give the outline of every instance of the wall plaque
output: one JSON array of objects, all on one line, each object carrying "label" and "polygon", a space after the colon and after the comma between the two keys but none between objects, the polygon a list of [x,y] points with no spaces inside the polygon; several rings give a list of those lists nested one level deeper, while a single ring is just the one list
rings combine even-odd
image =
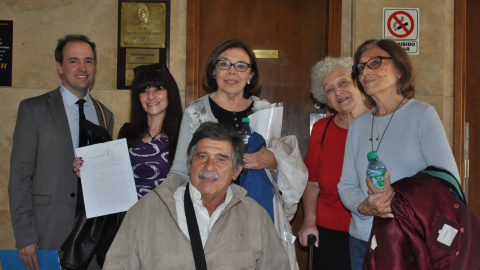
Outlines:
[{"label": "wall plaque", "polygon": [[133,79],[133,70],[136,66],[161,62],[167,64],[169,48],[170,10],[170,0],[164,0],[160,1],[152,0],[145,0],[140,2],[129,0],[119,0],[118,48],[117,71],[117,89],[128,89]]},{"label": "wall plaque", "polygon": [[125,77],[126,85],[131,85],[134,75],[133,70],[136,66],[154,63],[157,63],[160,57],[159,50],[155,49],[140,49],[126,48],[126,62]]},{"label": "wall plaque", "polygon": [[12,86],[12,56],[13,34],[13,21],[0,20],[0,86]]},{"label": "wall plaque", "polygon": [[278,58],[278,50],[253,50],[254,54],[255,54],[256,58]]}]

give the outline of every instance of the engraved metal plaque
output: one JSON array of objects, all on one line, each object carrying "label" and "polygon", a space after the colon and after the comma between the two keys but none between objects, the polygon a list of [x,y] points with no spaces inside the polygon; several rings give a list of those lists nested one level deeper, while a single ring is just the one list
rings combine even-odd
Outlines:
[{"label": "engraved metal plaque", "polygon": [[254,54],[255,54],[256,58],[278,58],[278,50],[253,50]]},{"label": "engraved metal plaque", "polygon": [[157,49],[126,49],[126,58],[125,75],[125,79],[126,85],[131,85],[134,76],[133,69],[138,66],[143,65],[157,63],[160,56],[160,51]]},{"label": "engraved metal plaque", "polygon": [[166,10],[166,3],[148,3],[124,2],[121,5],[121,12],[120,47],[136,47],[165,48]]},{"label": "engraved metal plaque", "polygon": [[133,70],[136,66],[161,62],[167,64],[168,59],[170,30],[170,0],[118,0],[118,12],[119,16],[118,29],[118,40],[117,47],[118,51],[117,64],[117,89],[128,89],[133,80]]}]

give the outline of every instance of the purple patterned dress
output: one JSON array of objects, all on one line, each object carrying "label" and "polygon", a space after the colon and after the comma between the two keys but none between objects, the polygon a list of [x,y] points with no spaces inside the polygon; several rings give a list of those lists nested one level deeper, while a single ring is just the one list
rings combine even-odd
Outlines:
[{"label": "purple patterned dress", "polygon": [[133,147],[129,149],[130,158],[138,197],[139,199],[162,183],[167,176],[169,169],[168,167],[169,145],[167,136],[163,136],[155,140],[147,142],[139,141]]}]

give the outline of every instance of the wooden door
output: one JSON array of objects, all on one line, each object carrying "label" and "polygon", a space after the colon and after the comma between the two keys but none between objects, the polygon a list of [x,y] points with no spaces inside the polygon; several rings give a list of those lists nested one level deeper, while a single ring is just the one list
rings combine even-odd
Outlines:
[{"label": "wooden door", "polygon": [[[306,154],[309,137],[309,114],[317,111],[310,96],[310,75],[311,67],[327,55],[340,56],[340,46],[341,0],[246,0],[238,1],[216,0],[188,0],[187,37],[187,74],[185,104],[188,104],[207,93],[202,88],[201,75],[206,58],[212,49],[223,40],[231,38],[237,38],[245,41],[255,50],[278,50],[278,58],[273,59],[259,58],[257,63],[264,83],[259,97],[266,99],[271,102],[284,102],[283,135],[297,135],[302,155]],[[301,205],[292,225],[295,235],[303,221]],[[296,249],[300,267],[304,268],[306,260],[306,254],[305,250]]]},{"label": "wooden door", "polygon": [[[480,1],[459,0],[455,2],[455,82],[454,149],[454,153],[460,169],[463,187],[468,198],[468,205],[476,214],[480,219],[480,112],[480,108],[478,105],[480,101],[480,75],[480,56],[477,49],[480,48],[480,37],[478,33],[480,18],[478,15],[480,11]],[[468,133],[464,130],[468,127]],[[468,140],[464,140],[467,134]]]},{"label": "wooden door", "polygon": [[469,123],[469,135],[468,156],[469,160],[468,191],[468,202],[470,207],[474,210],[478,217],[480,217],[480,201],[479,197],[480,193],[480,111],[479,106],[480,102],[480,77],[478,76],[480,72],[480,56],[477,49],[480,48],[480,41],[479,30],[480,18],[478,15],[480,11],[480,1],[467,1],[466,45],[466,93],[465,122]]}]

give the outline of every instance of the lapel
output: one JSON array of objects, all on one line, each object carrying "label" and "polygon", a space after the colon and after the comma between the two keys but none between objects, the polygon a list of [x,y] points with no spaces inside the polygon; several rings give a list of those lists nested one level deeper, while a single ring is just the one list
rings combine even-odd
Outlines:
[{"label": "lapel", "polygon": [[58,133],[60,138],[60,142],[68,155],[74,157],[73,146],[72,139],[68,122],[68,119],[65,111],[65,107],[63,101],[59,88],[49,93],[48,103],[52,116],[54,122]]}]

